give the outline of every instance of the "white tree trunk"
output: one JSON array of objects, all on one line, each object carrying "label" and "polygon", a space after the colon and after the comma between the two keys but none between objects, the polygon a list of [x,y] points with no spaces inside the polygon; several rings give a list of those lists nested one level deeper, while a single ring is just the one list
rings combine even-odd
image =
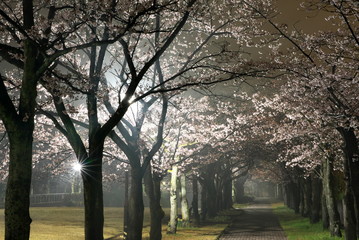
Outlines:
[{"label": "white tree trunk", "polygon": [[170,221],[169,221],[167,233],[171,234],[175,234],[177,229],[177,214],[178,216],[177,209],[177,179],[178,167],[179,166],[175,165],[172,167],[171,178],[171,182],[170,195]]},{"label": "white tree trunk", "polygon": [[181,204],[181,209],[183,225],[188,225],[190,219],[189,218],[189,208],[187,199],[186,186],[186,178],[185,174],[182,174],[180,177],[180,184],[181,192],[180,190]]}]

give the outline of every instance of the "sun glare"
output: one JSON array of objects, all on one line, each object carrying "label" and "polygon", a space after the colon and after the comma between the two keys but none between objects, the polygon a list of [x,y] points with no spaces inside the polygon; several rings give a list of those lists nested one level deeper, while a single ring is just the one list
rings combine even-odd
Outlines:
[{"label": "sun glare", "polygon": [[77,162],[78,163],[74,163],[73,165],[73,169],[78,172],[80,172],[82,169],[82,164]]}]

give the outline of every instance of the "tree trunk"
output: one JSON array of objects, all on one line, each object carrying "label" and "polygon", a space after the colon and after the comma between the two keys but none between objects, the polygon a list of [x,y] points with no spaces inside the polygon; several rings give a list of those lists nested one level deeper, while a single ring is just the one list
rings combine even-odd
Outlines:
[{"label": "tree trunk", "polygon": [[345,215],[347,220],[346,233],[346,239],[357,239],[357,233],[359,230],[358,223],[359,225],[359,209],[358,211],[359,203],[359,188],[358,184],[359,178],[359,156],[358,143],[353,128],[338,128],[338,130],[341,134],[343,138],[344,142],[344,148],[343,148],[345,156],[344,159],[345,193],[344,201],[346,208],[346,214]]},{"label": "tree trunk", "polygon": [[300,209],[300,190],[296,183],[294,183],[291,179],[290,182],[285,184],[285,193],[287,205],[290,208],[294,210],[296,214],[298,214]]},{"label": "tree trunk", "polygon": [[321,200],[322,204],[322,223],[323,229],[329,229],[329,219],[328,210],[326,202],[326,198],[325,193],[323,188],[322,201]]},{"label": "tree trunk", "polygon": [[276,199],[284,201],[283,192],[283,188],[281,183],[277,183],[276,186]]},{"label": "tree trunk", "polygon": [[208,178],[206,181],[206,197],[207,207],[208,205],[207,211],[208,217],[215,217],[217,212],[217,208],[216,204],[217,200],[217,193],[213,177],[212,179]]},{"label": "tree trunk", "polygon": [[[34,123],[34,115],[36,103],[38,76],[38,70],[42,62],[42,55],[40,54],[36,44],[34,44],[32,40],[26,39],[22,42],[24,51],[24,62],[23,75],[20,92],[20,100],[17,107],[14,106],[12,100],[9,96],[3,79],[0,79],[0,117],[4,124],[8,134],[10,145],[10,151],[9,172],[6,191],[5,204],[5,240],[25,240],[29,239],[31,219],[29,213],[29,198],[31,186],[32,162],[32,151]],[[34,25],[33,1],[22,1],[23,8],[23,30],[26,31],[31,29]]]},{"label": "tree trunk", "polygon": [[123,238],[126,239],[127,239],[128,230],[129,214],[129,173],[127,170],[125,173],[125,187],[124,204],[124,219],[123,223],[124,231],[123,229],[124,234]]},{"label": "tree trunk", "polygon": [[144,212],[143,193],[142,180],[143,176],[141,167],[136,167],[132,166],[131,171],[131,185],[130,189],[129,208],[129,218],[128,231],[127,240],[142,240],[142,234],[143,222]]},{"label": "tree trunk", "polygon": [[305,217],[309,217],[311,216],[312,204],[312,189],[311,177],[306,177],[308,178],[304,179],[304,186],[303,191],[304,189],[303,195],[304,193],[304,207],[303,216]]},{"label": "tree trunk", "polygon": [[94,144],[90,148],[90,155],[88,159],[83,163],[82,174],[83,183],[84,189],[84,196],[85,218],[85,240],[103,240],[103,226],[104,222],[103,201],[102,174],[102,158],[103,146],[100,142],[100,144]]},{"label": "tree trunk", "polygon": [[235,199],[236,203],[241,203],[244,198],[244,184],[246,181],[247,180],[247,176],[244,176],[237,178],[234,183],[235,193]]},{"label": "tree trunk", "polygon": [[347,159],[344,160],[344,161],[345,191],[343,200],[344,200],[344,217],[345,239],[348,240],[356,240],[357,238],[356,230],[354,201],[351,189],[350,174],[349,165]]},{"label": "tree trunk", "polygon": [[320,222],[321,199],[322,193],[322,184],[319,178],[315,176],[313,173],[311,182],[312,186],[311,188],[312,192],[312,199],[310,217],[310,221],[312,224]]},{"label": "tree trunk", "polygon": [[305,180],[301,178],[300,178],[298,182],[299,182],[299,187],[298,185],[300,197],[299,199],[300,199],[299,207],[300,205],[299,209],[300,209],[299,211],[302,216],[304,216],[305,212],[305,203],[306,205],[305,196]]},{"label": "tree trunk", "polygon": [[340,219],[339,214],[337,208],[335,197],[333,191],[333,175],[332,173],[333,169],[333,165],[331,157],[328,156],[323,162],[322,167],[323,165],[323,193],[326,198],[325,199],[329,220],[329,228],[331,235],[332,236],[336,236],[341,237],[340,224]]},{"label": "tree trunk", "polygon": [[201,183],[201,220],[204,221],[207,217],[208,204],[206,200],[207,200],[207,193],[206,186],[203,180]]},{"label": "tree trunk", "polygon": [[189,226],[189,219],[190,221],[189,214],[189,208],[187,198],[186,181],[186,177],[184,173],[182,173],[182,174],[180,177],[180,200],[181,202],[182,226],[186,227]]},{"label": "tree trunk", "polygon": [[160,202],[161,196],[161,192],[160,187],[161,179],[154,171],[153,174],[150,164],[147,169],[144,177],[145,183],[145,189],[146,193],[149,198],[150,216],[150,240],[162,240],[162,220],[165,214],[161,206]]},{"label": "tree trunk", "polygon": [[15,131],[7,129],[10,143],[10,151],[9,174],[7,185],[5,203],[5,239],[8,240],[29,240],[31,219],[29,213],[30,198],[29,200],[31,184],[32,160],[32,132],[31,125],[23,123],[21,127]]},{"label": "tree trunk", "polygon": [[285,205],[290,208],[291,208],[290,205],[290,201],[287,186],[288,183],[282,183],[282,189],[283,197],[284,205]]},{"label": "tree trunk", "polygon": [[200,223],[200,217],[198,207],[198,183],[196,175],[195,177],[194,175],[192,180],[193,194],[192,204],[193,216],[193,225],[196,227],[198,227]]},{"label": "tree trunk", "polygon": [[230,174],[224,182],[223,189],[223,198],[222,196],[223,203],[223,207],[224,209],[228,209],[232,208],[233,204],[232,197],[232,183],[231,176]]},{"label": "tree trunk", "polygon": [[353,210],[354,206],[354,201],[351,192],[346,189],[344,197],[344,221],[345,235],[345,239],[348,240],[356,240],[357,238],[356,229],[355,218],[355,214]]},{"label": "tree trunk", "polygon": [[[215,200],[216,200],[215,204],[215,208],[214,215],[212,214],[210,215],[214,216],[220,211],[223,209],[223,185],[223,180],[217,178],[214,185],[215,187]],[[209,189],[211,189],[210,187]]]},{"label": "tree trunk", "polygon": [[170,234],[175,234],[177,229],[177,220],[178,216],[177,209],[177,176],[178,168],[175,164],[172,168],[171,177],[170,199],[170,220],[168,224],[168,228],[167,233]]},{"label": "tree trunk", "polygon": [[299,197],[299,188],[297,183],[292,182],[292,192],[293,198],[292,196],[293,202],[294,210],[298,215],[299,211],[299,206],[300,202]]}]

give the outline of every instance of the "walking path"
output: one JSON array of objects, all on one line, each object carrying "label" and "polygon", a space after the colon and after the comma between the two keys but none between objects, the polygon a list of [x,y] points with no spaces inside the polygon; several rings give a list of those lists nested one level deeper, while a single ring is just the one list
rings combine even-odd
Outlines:
[{"label": "walking path", "polygon": [[269,203],[263,202],[258,202],[238,212],[238,214],[234,215],[232,219],[232,223],[224,232],[220,237],[219,240],[287,240],[287,238],[281,227],[277,218],[272,211]]}]

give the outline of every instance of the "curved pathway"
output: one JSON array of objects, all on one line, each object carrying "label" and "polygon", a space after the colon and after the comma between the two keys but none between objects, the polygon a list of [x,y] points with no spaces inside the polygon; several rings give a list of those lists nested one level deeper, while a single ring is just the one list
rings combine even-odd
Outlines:
[{"label": "curved pathway", "polygon": [[223,232],[219,239],[220,240],[288,240],[284,233],[275,214],[273,213],[269,203],[263,202],[259,202],[249,206],[238,212],[238,214],[232,216],[232,222],[228,228]]}]

